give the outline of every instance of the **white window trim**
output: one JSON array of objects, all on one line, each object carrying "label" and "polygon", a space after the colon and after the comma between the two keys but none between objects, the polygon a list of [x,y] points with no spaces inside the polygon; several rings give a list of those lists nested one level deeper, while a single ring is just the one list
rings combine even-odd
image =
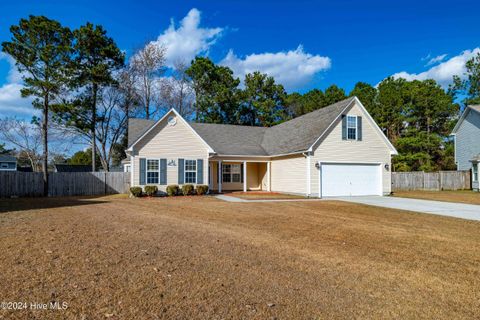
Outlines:
[{"label": "white window trim", "polygon": [[[346,124],[346,136],[347,140],[353,140],[351,141],[358,140],[358,116],[354,115],[347,115]],[[355,118],[355,138],[349,138],[348,129],[354,127],[349,126],[349,122],[348,120],[349,116],[351,118]]]},{"label": "white window trim", "polygon": [[[221,174],[222,179],[222,183],[243,183],[242,176],[242,164],[238,163],[222,163],[222,171],[221,169],[222,176]],[[231,166],[237,166],[239,167],[239,171],[238,173],[234,173],[232,169],[231,169],[230,173],[225,173],[230,175],[230,182],[225,182],[223,176],[224,176],[224,167],[227,165]],[[240,181],[238,182],[234,182],[233,179],[233,175],[235,174],[239,174],[240,176]],[[244,177],[243,177],[244,179],[246,178]]]},{"label": "white window trim", "polygon": [[[184,159],[184,183],[187,184],[197,184],[198,179],[197,175],[198,169],[198,163],[197,159]],[[195,170],[188,170],[188,172],[194,172],[195,174],[195,182],[186,182],[187,179],[186,178],[187,171],[186,168],[187,161],[195,161]]]},{"label": "white window trim", "polygon": [[[145,167],[145,185],[151,185],[151,184],[155,185],[159,185],[160,183],[160,158],[146,158]],[[158,161],[158,182],[156,183],[149,183],[148,180],[148,172],[156,172],[153,170],[148,170],[148,162],[149,160],[153,160]]]}]

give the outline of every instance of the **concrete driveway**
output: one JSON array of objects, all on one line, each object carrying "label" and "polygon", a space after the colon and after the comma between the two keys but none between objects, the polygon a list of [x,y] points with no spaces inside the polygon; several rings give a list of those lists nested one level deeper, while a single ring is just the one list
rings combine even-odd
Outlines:
[{"label": "concrete driveway", "polygon": [[424,200],[404,198],[399,198],[387,196],[383,197],[377,196],[363,196],[359,197],[342,197],[330,198],[333,200],[337,200],[363,204],[382,207],[405,210],[433,214],[453,217],[480,221],[480,205],[474,205],[458,203]]}]

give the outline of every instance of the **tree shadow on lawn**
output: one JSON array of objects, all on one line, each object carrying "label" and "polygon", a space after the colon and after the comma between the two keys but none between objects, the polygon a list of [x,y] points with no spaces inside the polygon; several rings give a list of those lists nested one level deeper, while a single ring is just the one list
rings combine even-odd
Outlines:
[{"label": "tree shadow on lawn", "polygon": [[12,199],[6,198],[0,198],[0,213],[31,210],[56,208],[65,207],[76,206],[80,206],[104,203],[111,202],[108,200],[100,200],[101,196],[80,196],[76,197],[49,197],[41,198],[43,197],[31,198],[16,198]]}]

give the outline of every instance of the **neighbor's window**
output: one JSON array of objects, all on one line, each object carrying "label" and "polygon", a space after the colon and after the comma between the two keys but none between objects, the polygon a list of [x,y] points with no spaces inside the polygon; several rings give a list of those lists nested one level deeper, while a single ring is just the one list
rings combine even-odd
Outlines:
[{"label": "neighbor's window", "polygon": [[185,162],[184,179],[185,183],[196,183],[197,165],[197,161],[195,160],[185,160]]},{"label": "neighbor's window", "polygon": [[242,182],[241,175],[241,165],[239,164],[223,164],[222,171],[222,181],[225,183],[229,183],[231,182],[238,183]]},{"label": "neighbor's window", "polygon": [[0,167],[3,168],[8,168],[8,164],[6,163],[2,163]]},{"label": "neighbor's window", "polygon": [[474,182],[478,182],[478,163],[474,163],[472,167],[473,175],[473,180]]},{"label": "neighbor's window", "polygon": [[347,139],[350,140],[356,140],[357,138],[357,117],[355,116],[347,116]]},{"label": "neighbor's window", "polygon": [[147,161],[147,166],[146,170],[147,180],[146,178],[147,184],[158,184],[159,182],[159,160],[149,159]]}]

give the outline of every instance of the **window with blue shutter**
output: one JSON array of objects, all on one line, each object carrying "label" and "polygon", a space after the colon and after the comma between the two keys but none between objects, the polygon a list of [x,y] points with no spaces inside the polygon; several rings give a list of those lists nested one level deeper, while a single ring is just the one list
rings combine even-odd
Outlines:
[{"label": "window with blue shutter", "polygon": [[197,162],[197,184],[203,184],[203,159],[198,159]]},{"label": "window with blue shutter", "polygon": [[185,165],[184,170],[185,177],[184,178],[184,183],[194,184],[197,183],[197,161],[195,160],[189,160],[187,159],[183,161]]},{"label": "window with blue shutter", "polygon": [[362,118],[363,117],[359,116],[357,118],[357,140],[360,141],[362,140]]},{"label": "window with blue shutter", "polygon": [[346,140],[347,138],[347,117],[344,115],[342,115],[342,140]]},{"label": "window with blue shutter", "polygon": [[146,183],[146,159],[144,158],[140,158],[139,179],[140,186],[141,185],[145,185]]},{"label": "window with blue shutter", "polygon": [[184,184],[184,159],[178,159],[178,184]]},{"label": "window with blue shutter", "polygon": [[167,159],[160,159],[160,185],[167,185]]},{"label": "window with blue shutter", "polygon": [[157,159],[147,159],[146,164],[146,183],[149,184],[159,184],[160,171],[160,167],[159,160]]}]

